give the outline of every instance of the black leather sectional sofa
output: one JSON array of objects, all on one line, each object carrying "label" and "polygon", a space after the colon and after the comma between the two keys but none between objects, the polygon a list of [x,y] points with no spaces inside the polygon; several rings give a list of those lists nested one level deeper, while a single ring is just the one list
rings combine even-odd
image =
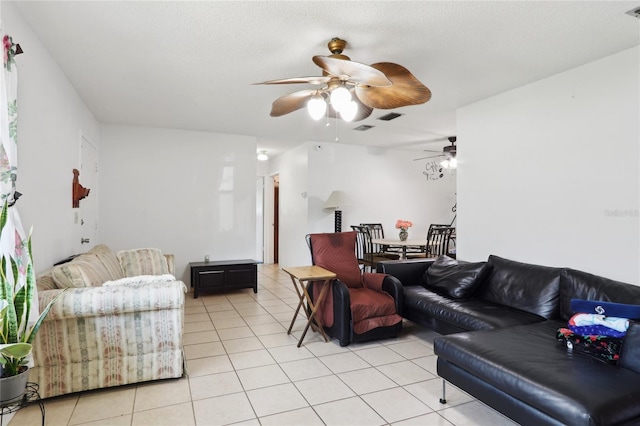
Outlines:
[{"label": "black leather sectional sofa", "polygon": [[573,269],[549,267],[518,262],[491,255],[487,262],[455,264],[453,259],[394,261],[378,264],[378,271],[394,276],[403,285],[404,297],[403,317],[446,335],[434,339],[434,351],[438,357],[437,370],[441,377],[523,425],[640,425],[640,323],[632,322],[623,343],[617,365],[608,364],[582,353],[568,350],[556,337],[557,328],[565,327],[572,314],[571,299],[597,300],[640,305],[640,287],[615,281]]}]

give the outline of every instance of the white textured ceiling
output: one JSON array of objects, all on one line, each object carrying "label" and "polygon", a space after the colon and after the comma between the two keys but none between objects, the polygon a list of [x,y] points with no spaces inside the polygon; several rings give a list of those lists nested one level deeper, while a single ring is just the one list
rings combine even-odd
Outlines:
[{"label": "white textured ceiling", "polygon": [[[333,142],[337,134],[341,143],[418,149],[438,147],[433,141],[456,133],[455,109],[470,103],[640,44],[640,21],[624,13],[640,5],[640,1],[412,1],[340,1],[67,1],[31,1],[16,3],[27,22],[43,42],[97,119],[102,122],[196,130],[258,136],[258,146],[275,154],[304,141]],[[304,85],[268,86],[251,84],[272,79],[318,75],[322,72],[311,60],[312,55],[330,55],[326,45],[333,36],[348,40],[344,53],[356,61],[368,64],[385,61],[403,65],[433,91],[433,99],[426,104],[395,109],[404,116],[388,123],[377,119],[388,110],[375,110],[370,117],[357,123],[313,122],[303,109],[275,119],[269,116],[271,103],[281,95],[310,87]],[[351,130],[362,123],[376,126],[365,133]],[[23,45],[26,56],[30,46]]]}]

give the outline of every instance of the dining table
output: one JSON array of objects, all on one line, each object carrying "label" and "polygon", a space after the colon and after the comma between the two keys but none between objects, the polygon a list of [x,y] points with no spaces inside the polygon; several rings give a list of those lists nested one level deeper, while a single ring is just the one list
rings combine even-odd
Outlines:
[{"label": "dining table", "polygon": [[371,240],[371,244],[378,244],[383,246],[399,248],[400,259],[407,259],[407,247],[419,247],[423,250],[426,250],[427,240],[425,239],[409,239],[405,240],[385,238],[375,238]]}]

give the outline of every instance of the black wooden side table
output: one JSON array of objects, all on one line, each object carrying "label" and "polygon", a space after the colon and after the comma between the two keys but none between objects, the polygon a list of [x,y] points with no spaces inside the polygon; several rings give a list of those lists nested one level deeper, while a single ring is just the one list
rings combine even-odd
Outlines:
[{"label": "black wooden side table", "polygon": [[200,291],[219,290],[228,290],[246,288],[252,288],[255,294],[257,291],[257,261],[252,259],[243,259],[241,260],[211,261],[209,262],[193,262],[189,263],[191,274],[191,285],[194,289],[194,298],[197,298]]}]

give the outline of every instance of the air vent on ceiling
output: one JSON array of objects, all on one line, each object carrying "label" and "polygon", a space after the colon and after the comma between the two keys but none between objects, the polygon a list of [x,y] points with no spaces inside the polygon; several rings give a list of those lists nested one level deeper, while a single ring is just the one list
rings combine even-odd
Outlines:
[{"label": "air vent on ceiling", "polygon": [[376,126],[368,125],[361,125],[353,129],[359,131],[365,131],[370,129]]},{"label": "air vent on ceiling", "polygon": [[404,114],[401,114],[392,112],[377,118],[380,120],[386,121],[390,121],[399,117],[403,115]]},{"label": "air vent on ceiling", "polygon": [[633,17],[640,19],[640,7],[637,7],[633,9],[625,13]]}]

